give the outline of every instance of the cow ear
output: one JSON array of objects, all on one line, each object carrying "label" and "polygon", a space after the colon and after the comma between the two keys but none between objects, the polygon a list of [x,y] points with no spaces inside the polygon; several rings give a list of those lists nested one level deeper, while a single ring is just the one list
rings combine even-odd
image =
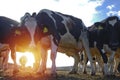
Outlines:
[{"label": "cow ear", "polygon": [[15,30],[15,34],[17,35],[21,35],[21,31],[19,30]]},{"label": "cow ear", "polygon": [[43,33],[47,33],[48,31],[47,27],[44,27],[43,32]]}]

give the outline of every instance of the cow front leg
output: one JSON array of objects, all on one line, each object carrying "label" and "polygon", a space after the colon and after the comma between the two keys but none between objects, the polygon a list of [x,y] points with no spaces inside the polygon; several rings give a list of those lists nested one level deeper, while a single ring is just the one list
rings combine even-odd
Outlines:
[{"label": "cow front leg", "polygon": [[40,51],[41,49],[41,54],[40,52],[41,56],[41,65],[40,63],[39,68],[37,72],[39,74],[45,73],[47,60],[47,50],[45,48],[41,47]]},{"label": "cow front leg", "polygon": [[11,57],[14,63],[14,67],[13,74],[17,74],[15,73],[19,72],[16,60],[16,52],[15,51],[11,49]]},{"label": "cow front leg", "polygon": [[109,60],[108,61],[109,73],[109,75],[112,75],[113,73],[113,69],[114,57],[115,53],[116,52],[112,51],[112,55],[111,53]]},{"label": "cow front leg", "polygon": [[[35,59],[34,67],[34,71],[37,71],[38,70],[41,59],[40,51],[37,49],[36,51],[36,48],[34,52],[33,50],[34,59]],[[40,48],[40,47],[39,46],[39,48]]]},{"label": "cow front leg", "polygon": [[51,37],[51,56],[52,64],[51,71],[51,75],[56,76],[57,75],[56,70],[56,61],[57,51],[58,47],[55,43],[52,36]]}]

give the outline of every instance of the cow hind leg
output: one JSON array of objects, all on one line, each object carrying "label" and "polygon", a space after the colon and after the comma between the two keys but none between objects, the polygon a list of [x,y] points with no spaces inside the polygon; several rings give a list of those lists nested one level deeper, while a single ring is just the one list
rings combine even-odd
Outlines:
[{"label": "cow hind leg", "polygon": [[[84,35],[84,37],[83,35],[81,39],[86,52],[86,56],[87,55],[90,62],[92,71],[91,70],[91,75],[95,75],[95,67],[94,67],[92,58],[89,47],[89,43],[87,38],[87,34]],[[82,32],[82,34],[83,34],[83,33]]]},{"label": "cow hind leg", "polygon": [[54,44],[56,43],[52,42],[51,49],[51,58],[52,62],[51,75],[56,76],[57,75],[56,70],[56,62],[57,50],[58,46]]},{"label": "cow hind leg", "polygon": [[72,70],[68,73],[71,74],[76,74],[78,70],[78,64],[80,60],[79,54],[77,53],[76,52],[73,56],[74,60],[74,64]]}]

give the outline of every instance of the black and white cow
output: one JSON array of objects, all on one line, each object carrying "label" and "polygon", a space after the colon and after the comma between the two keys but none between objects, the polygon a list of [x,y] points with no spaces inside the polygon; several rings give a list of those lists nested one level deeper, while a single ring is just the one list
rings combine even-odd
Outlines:
[{"label": "black and white cow", "polygon": [[[72,16],[63,14],[58,12],[50,11],[52,10],[42,9],[37,15],[35,19],[36,23],[33,21],[32,17],[25,20],[25,25],[28,29],[31,35],[32,41],[32,43],[34,43],[40,47],[40,50],[42,59],[40,67],[38,71],[38,73],[44,73],[46,68],[47,54],[47,50],[50,49],[51,51],[52,68],[51,71],[52,74],[56,74],[56,62],[55,60],[57,55],[57,51],[62,52],[63,52],[67,53],[68,49],[73,50],[76,52],[74,53],[78,53],[82,47],[83,45],[85,49],[88,57],[90,61],[92,69],[92,74],[94,74],[94,69],[92,63],[92,58],[89,49],[89,44],[87,36],[87,29],[81,20]],[[65,49],[67,50],[64,50]]]},{"label": "black and white cow", "polygon": [[[111,71],[112,69],[108,70],[108,65],[109,63],[111,67],[111,64],[112,66],[111,61],[112,63],[114,58],[115,52],[119,46],[119,40],[120,42],[119,38],[120,39],[118,35],[119,35],[119,26],[120,26],[118,17],[116,16],[112,16],[107,18],[101,22],[99,22],[95,23],[92,27],[89,28],[89,34],[92,36],[89,36],[89,40],[91,44],[90,43],[90,47],[94,47],[93,44],[94,46],[94,42],[96,42],[96,45],[99,50],[104,62],[104,71],[105,75],[108,75],[112,73],[112,71]],[[109,61],[106,54],[104,53],[108,52],[111,53],[110,56]]]},{"label": "black and white cow", "polygon": [[[15,72],[19,70],[17,69],[16,56],[16,51],[19,52],[32,51],[34,54],[36,64],[37,63],[39,63],[38,60],[39,62],[38,58],[40,56],[36,54],[37,50],[37,48],[31,47],[31,42],[32,40],[29,32],[26,27],[22,26],[22,27],[17,25],[19,25],[19,22],[16,21],[6,17],[1,16],[0,19],[0,44],[9,44],[9,45],[11,52],[11,56],[13,60],[15,66],[14,70]],[[27,18],[29,16],[28,14]]]},{"label": "black and white cow", "polygon": [[[12,30],[13,26],[17,26],[18,24],[18,22],[13,20],[6,17],[0,16],[0,41],[1,45],[4,44],[9,44],[9,48],[10,46],[11,48],[12,49],[11,45],[12,47],[13,44],[11,43],[15,41],[13,39],[12,41],[11,33],[12,35]],[[15,54],[13,54],[15,53],[11,54],[12,58],[13,59],[15,64],[16,64],[16,61],[14,57]]]}]

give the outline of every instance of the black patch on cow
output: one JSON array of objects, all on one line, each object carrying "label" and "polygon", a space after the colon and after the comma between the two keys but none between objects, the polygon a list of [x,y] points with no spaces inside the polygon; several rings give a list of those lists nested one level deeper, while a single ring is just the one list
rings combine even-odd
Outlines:
[{"label": "black patch on cow", "polygon": [[53,13],[52,15],[54,18],[56,22],[57,31],[62,35],[63,35],[68,31],[65,29],[65,25],[62,23],[63,19],[62,17],[57,14]]},{"label": "black patch on cow", "polygon": [[82,21],[79,19],[72,16],[68,16],[72,19],[73,23],[73,27],[70,29],[70,33],[73,35],[76,40],[77,41],[78,41],[81,33],[81,29],[82,31],[84,26],[82,25]]},{"label": "black patch on cow", "polygon": [[0,16],[0,43],[9,43],[10,41],[11,34],[12,30],[12,27],[18,25],[18,22],[15,21],[6,17]]}]

